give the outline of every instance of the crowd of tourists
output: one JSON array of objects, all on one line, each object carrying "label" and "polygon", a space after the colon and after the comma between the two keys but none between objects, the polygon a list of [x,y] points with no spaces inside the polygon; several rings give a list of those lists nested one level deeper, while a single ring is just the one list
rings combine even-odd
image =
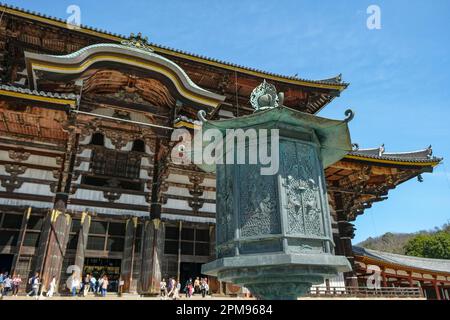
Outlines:
[{"label": "crowd of tourists", "polygon": [[73,296],[87,296],[88,293],[91,292],[97,295],[101,295],[102,297],[106,296],[108,288],[110,282],[107,275],[100,276],[97,280],[94,275],[89,274],[89,273],[85,275],[83,279],[82,279],[74,272],[67,282],[67,286]]},{"label": "crowd of tourists", "polygon": [[[191,298],[195,294],[201,294],[204,299],[209,292],[209,286],[207,278],[201,278],[197,277],[193,282],[191,277],[187,280],[183,288],[186,298]],[[169,299],[171,298],[175,300],[180,299],[181,287],[181,283],[173,278],[169,278],[169,280],[162,279],[160,283],[160,295],[161,299]]]},{"label": "crowd of tourists", "polygon": [[22,280],[19,274],[11,276],[6,272],[4,273],[0,273],[0,297],[11,295],[13,296],[17,296],[19,290],[22,282]]},{"label": "crowd of tourists", "polygon": [[[72,273],[71,277],[67,280],[66,285],[72,296],[86,296],[90,292],[105,298],[110,282],[106,274],[97,279],[92,275],[88,274],[87,273],[83,279],[75,273]],[[7,296],[17,296],[22,283],[22,279],[20,274],[11,276],[6,272],[4,273],[0,273],[0,297]],[[27,281],[30,288],[26,295],[38,299],[40,295],[41,284],[42,285],[40,276],[38,272],[37,272]],[[48,288],[41,288],[47,297],[52,297],[56,290],[56,277],[53,277]]]},{"label": "crowd of tourists", "polygon": [[[209,293],[209,288],[208,279],[196,277],[194,281],[190,277],[182,287],[181,283],[173,278],[169,278],[167,282],[164,278],[160,283],[160,297],[163,299],[180,299],[180,295],[183,291],[186,298],[190,298],[196,294],[201,295],[204,299]],[[106,274],[97,278],[93,275],[87,273],[83,278],[74,272],[65,283],[72,296],[78,296],[85,297],[90,292],[105,298],[110,282]],[[22,279],[19,273],[12,276],[6,272],[0,274],[0,297],[11,295],[16,297],[22,285]],[[56,277],[53,277],[48,288],[41,288],[41,279],[38,271],[27,281],[30,288],[27,295],[38,299],[40,295],[40,289],[42,289],[46,297],[52,297],[56,290]]]}]

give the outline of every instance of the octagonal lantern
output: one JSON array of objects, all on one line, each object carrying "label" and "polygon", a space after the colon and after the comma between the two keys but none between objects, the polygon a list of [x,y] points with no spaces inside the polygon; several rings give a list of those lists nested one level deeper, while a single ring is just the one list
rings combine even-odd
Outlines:
[{"label": "octagonal lantern", "polygon": [[313,284],[320,284],[339,273],[352,270],[346,257],[334,255],[334,247],[324,174],[324,168],[341,159],[352,148],[347,123],[353,115],[349,110],[347,119],[343,121],[327,119],[304,113],[274,103],[280,103],[282,96],[263,97],[266,91],[256,98],[257,112],[251,115],[227,120],[203,122],[203,132],[209,129],[219,130],[225,138],[227,132],[234,129],[268,130],[269,134],[260,135],[255,139],[243,139],[244,144],[238,145],[238,139],[224,138],[226,142],[221,150],[223,159],[237,159],[235,154],[229,156],[229,152],[247,151],[246,160],[251,157],[252,147],[266,143],[271,151],[273,160],[277,158],[277,170],[272,174],[262,174],[262,169],[268,166],[259,160],[255,163],[232,161],[222,161],[218,164],[199,164],[205,171],[216,171],[216,260],[202,266],[202,272],[216,277],[220,280],[247,287],[254,296],[263,299],[293,299],[306,294]]}]

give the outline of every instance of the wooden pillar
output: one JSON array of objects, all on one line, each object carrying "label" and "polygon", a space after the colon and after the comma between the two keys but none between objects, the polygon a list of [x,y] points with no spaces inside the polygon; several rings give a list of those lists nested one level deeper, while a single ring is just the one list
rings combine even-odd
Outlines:
[{"label": "wooden pillar", "polygon": [[143,252],[141,270],[141,293],[159,294],[159,284],[161,280],[161,264],[162,252],[164,237],[164,225],[159,218],[145,221],[144,227],[145,229],[143,243],[144,248]]},{"label": "wooden pillar", "polygon": [[130,292],[132,281],[133,276],[134,260],[135,244],[137,224],[137,217],[134,217],[127,220],[126,224],[125,239],[124,247],[123,256],[121,267],[121,278],[123,282],[123,292]]},{"label": "wooden pillar", "polygon": [[411,270],[409,273],[408,271],[408,282],[410,287],[414,287],[412,276],[412,272],[413,273]]},{"label": "wooden pillar", "polygon": [[438,281],[437,280],[433,280],[433,286],[435,290],[436,294],[436,298],[437,300],[441,300],[442,298],[440,293],[440,289],[438,283]]},{"label": "wooden pillar", "polygon": [[[337,217],[338,230],[339,234],[339,254],[345,256],[349,261],[353,271],[343,273],[346,287],[358,287],[358,281],[357,276],[355,270],[355,262],[351,239],[352,240],[354,236],[354,229],[353,224],[348,221],[348,215],[344,208],[344,201],[340,192],[334,193],[335,205],[335,209]],[[340,187],[337,184],[336,187]]]},{"label": "wooden pillar", "polygon": [[48,288],[54,276],[56,278],[57,288],[59,287],[59,282],[63,259],[65,255],[71,224],[71,218],[69,214],[65,214],[58,210],[52,210],[47,248],[41,273],[42,289],[45,292]]},{"label": "wooden pillar", "polygon": [[[177,282],[181,281],[180,277],[181,259],[181,240],[182,226],[182,222],[180,219],[179,223],[178,238],[178,246],[177,265]],[[182,284],[180,285],[185,285],[183,284]]]},{"label": "wooden pillar", "polygon": [[54,210],[49,210],[46,214],[44,218],[43,225],[39,239],[38,247],[36,248],[36,252],[35,257],[32,261],[31,269],[33,274],[37,272],[41,273],[43,268],[44,260],[46,255],[52,220]]},{"label": "wooden pillar", "polygon": [[387,282],[385,270],[385,267],[382,267],[381,275],[382,277],[382,281],[383,287],[387,287]]},{"label": "wooden pillar", "polygon": [[212,259],[216,258],[216,229],[214,225],[210,225],[212,226],[209,226],[210,247],[210,258]]},{"label": "wooden pillar", "polygon": [[89,231],[91,222],[91,217],[88,213],[84,212],[82,213],[81,222],[81,227],[78,236],[77,246],[76,250],[75,265],[79,267],[81,272],[83,272],[84,263],[85,259],[85,255],[88,238]]},{"label": "wooden pillar", "polygon": [[[29,219],[31,215],[32,209],[33,208],[29,207],[24,214],[23,217],[19,234],[16,253],[13,258],[12,266],[11,275],[14,275],[19,262],[20,256],[24,241],[27,228],[27,224]],[[23,275],[21,276],[25,276],[27,275]]]}]

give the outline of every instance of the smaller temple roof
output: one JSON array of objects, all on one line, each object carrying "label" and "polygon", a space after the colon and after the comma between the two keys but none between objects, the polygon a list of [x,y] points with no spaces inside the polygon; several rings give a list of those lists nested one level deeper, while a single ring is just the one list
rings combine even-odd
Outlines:
[{"label": "smaller temple roof", "polygon": [[364,257],[382,262],[389,264],[393,264],[402,266],[410,268],[450,274],[450,260],[444,259],[435,259],[402,255],[379,251],[364,248],[356,246],[353,246],[353,251],[355,255]]},{"label": "smaller temple roof", "polygon": [[8,85],[0,85],[0,95],[4,95],[13,97],[20,98],[35,100],[68,105],[75,106],[78,96],[72,93],[70,94],[56,93],[33,90],[26,88],[17,87]]},{"label": "smaller temple roof", "polygon": [[421,150],[406,152],[385,152],[384,144],[378,148],[362,149],[357,148],[351,151],[346,157],[347,158],[355,159],[360,160],[378,160],[382,162],[397,164],[414,165],[428,165],[435,166],[441,162],[442,158],[432,156],[432,147],[430,146],[427,148]]}]

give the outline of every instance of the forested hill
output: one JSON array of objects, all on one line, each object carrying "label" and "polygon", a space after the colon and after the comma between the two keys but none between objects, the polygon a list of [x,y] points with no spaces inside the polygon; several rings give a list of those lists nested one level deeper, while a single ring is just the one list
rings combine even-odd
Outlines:
[{"label": "forested hill", "polygon": [[362,247],[369,249],[406,255],[433,258],[450,259],[450,223],[446,223],[442,227],[427,231],[421,231],[414,233],[394,233],[388,232],[381,236],[372,238],[372,236],[356,245]]}]

